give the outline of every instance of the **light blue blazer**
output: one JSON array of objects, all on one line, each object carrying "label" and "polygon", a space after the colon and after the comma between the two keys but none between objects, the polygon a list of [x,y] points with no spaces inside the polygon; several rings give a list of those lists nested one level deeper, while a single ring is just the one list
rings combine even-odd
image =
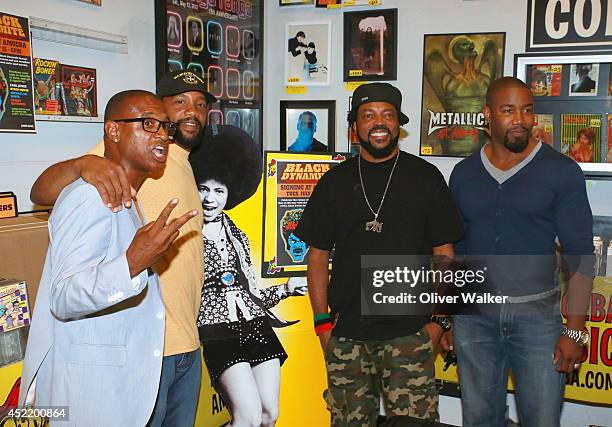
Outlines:
[{"label": "light blue blazer", "polygon": [[163,354],[165,315],[157,275],[146,270],[131,280],[125,253],[136,232],[142,225],[134,206],[114,214],[104,206],[95,188],[79,179],[63,190],[49,219],[50,243],[36,301],[24,362],[19,405],[23,405],[28,390],[35,378],[35,407],[50,406],[69,406],[69,422],[64,425],[83,426],[144,426],[150,417],[157,397]]}]

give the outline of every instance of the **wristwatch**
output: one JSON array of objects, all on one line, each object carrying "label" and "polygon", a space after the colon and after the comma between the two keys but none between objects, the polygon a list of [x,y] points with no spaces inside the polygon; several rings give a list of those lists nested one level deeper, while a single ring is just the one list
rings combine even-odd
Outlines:
[{"label": "wristwatch", "polygon": [[450,317],[446,316],[432,315],[430,319],[430,321],[439,325],[443,330],[443,331],[447,331],[451,329],[452,325],[452,321],[451,321]]},{"label": "wristwatch", "polygon": [[587,330],[578,330],[570,329],[563,325],[562,335],[566,336],[582,346],[586,346],[589,340],[589,334]]}]

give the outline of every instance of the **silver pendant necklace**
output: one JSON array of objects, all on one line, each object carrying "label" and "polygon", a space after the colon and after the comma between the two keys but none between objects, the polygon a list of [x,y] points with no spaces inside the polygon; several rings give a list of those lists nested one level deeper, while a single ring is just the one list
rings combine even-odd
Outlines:
[{"label": "silver pendant necklace", "polygon": [[374,219],[365,223],[365,231],[372,231],[378,233],[382,232],[383,223],[378,221],[378,216],[380,211],[382,207],[396,166],[399,158],[399,150],[391,171],[380,203],[378,208],[376,212],[372,208],[368,199],[363,181],[361,167],[361,155],[359,155],[358,162],[358,167],[360,182],[363,194],[367,205],[369,209],[374,217]]}]

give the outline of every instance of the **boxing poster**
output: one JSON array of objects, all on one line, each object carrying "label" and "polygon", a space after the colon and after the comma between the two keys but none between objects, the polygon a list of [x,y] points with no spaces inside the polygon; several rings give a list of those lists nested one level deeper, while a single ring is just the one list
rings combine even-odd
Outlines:
[{"label": "boxing poster", "polygon": [[30,35],[28,18],[7,14],[0,12],[0,132],[35,132],[33,82]]},{"label": "boxing poster", "polygon": [[467,157],[481,148],[488,139],[488,129],[482,112],[488,87],[491,82],[502,76],[505,41],[505,33],[469,33],[465,34],[440,34],[424,36],[424,58],[420,152],[421,156]]}]

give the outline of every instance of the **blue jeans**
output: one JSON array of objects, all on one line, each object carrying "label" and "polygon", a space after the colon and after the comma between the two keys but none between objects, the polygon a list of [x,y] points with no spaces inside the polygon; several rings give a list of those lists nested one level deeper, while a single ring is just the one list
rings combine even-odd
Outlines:
[{"label": "blue jeans", "polygon": [[559,427],[565,384],[565,375],[557,372],[552,363],[554,350],[562,328],[561,318],[558,309],[549,315],[520,314],[518,304],[505,304],[500,309],[500,313],[484,316],[454,316],[454,347],[457,357],[462,400],[463,425],[467,427],[485,427],[505,426],[505,413],[508,372],[511,368],[516,389],[515,394],[522,427]]},{"label": "blue jeans", "polygon": [[191,352],[163,357],[161,376],[157,400],[148,426],[153,427],[165,426],[182,427],[193,427],[194,423],[200,390],[201,374],[201,365],[200,348]]}]

